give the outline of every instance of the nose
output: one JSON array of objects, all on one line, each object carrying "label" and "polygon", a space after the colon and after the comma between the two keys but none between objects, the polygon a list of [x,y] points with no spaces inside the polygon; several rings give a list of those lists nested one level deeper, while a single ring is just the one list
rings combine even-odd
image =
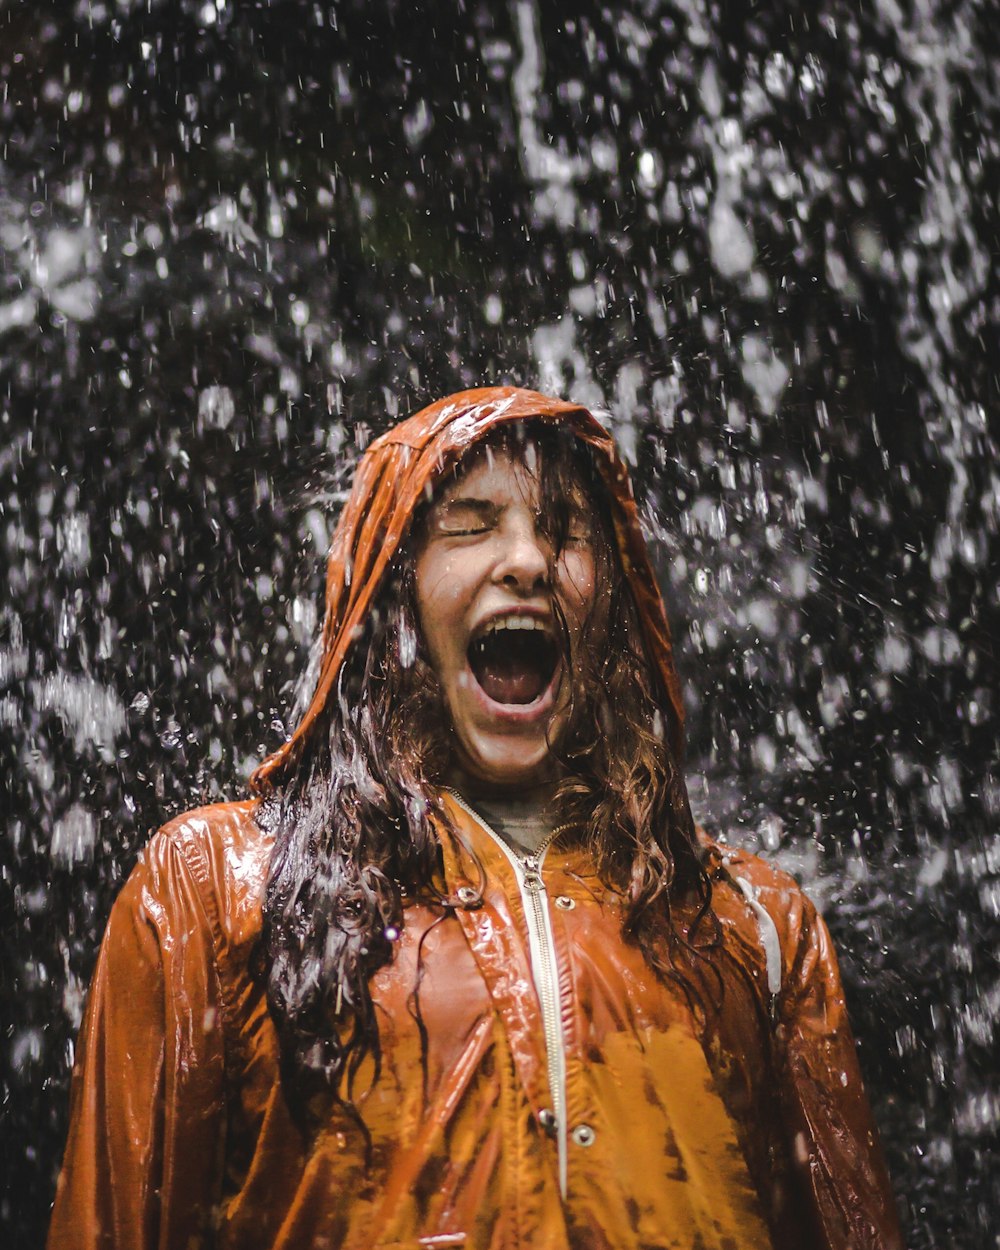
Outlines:
[{"label": "nose", "polygon": [[548,587],[550,576],[549,553],[545,539],[538,533],[533,518],[530,522],[525,521],[510,525],[504,537],[502,552],[494,571],[494,581],[522,594],[531,594]]}]

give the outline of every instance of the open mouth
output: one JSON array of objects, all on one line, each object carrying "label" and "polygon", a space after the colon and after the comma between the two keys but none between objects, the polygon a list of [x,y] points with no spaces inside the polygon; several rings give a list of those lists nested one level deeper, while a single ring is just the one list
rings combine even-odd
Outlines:
[{"label": "open mouth", "polygon": [[488,621],[471,641],[467,653],[470,668],[481,689],[493,702],[506,705],[525,705],[533,703],[548,689],[556,673],[559,661],[559,650],[546,625],[535,617],[509,615]]}]

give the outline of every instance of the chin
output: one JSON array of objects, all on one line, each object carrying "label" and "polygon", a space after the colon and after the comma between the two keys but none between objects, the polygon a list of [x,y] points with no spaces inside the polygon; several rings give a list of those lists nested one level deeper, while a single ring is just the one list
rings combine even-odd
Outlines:
[{"label": "chin", "polygon": [[466,772],[490,784],[501,786],[512,786],[538,783],[550,779],[554,770],[555,764],[546,742],[536,747],[511,748],[510,744],[492,749],[485,746],[477,751],[463,747],[461,763]]}]

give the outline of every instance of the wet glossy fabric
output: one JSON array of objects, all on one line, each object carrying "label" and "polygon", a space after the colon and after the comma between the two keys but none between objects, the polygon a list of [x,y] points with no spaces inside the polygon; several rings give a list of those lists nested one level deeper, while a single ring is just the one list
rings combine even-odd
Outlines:
[{"label": "wet glossy fabric", "polygon": [[[372,981],[384,1052],[381,1078],[363,1072],[356,1098],[370,1141],[343,1107],[331,1106],[313,1135],[293,1123],[280,1085],[277,1041],[256,959],[270,846],[247,803],[208,808],[175,821],[154,837],[113,909],[91,988],[73,1084],[71,1130],[50,1233],[50,1250],[129,1248],[141,1250],[439,1247],[735,1248],[878,1248],[900,1246],[892,1200],[855,1059],[835,962],[824,925],[794,882],[757,859],[706,848],[724,940],[715,960],[723,1007],[695,1019],[683,989],[656,979],[620,933],[620,902],[596,878],[585,850],[554,845],[543,866],[549,895],[571,905],[552,909],[567,1056],[568,1190],[560,1201],[555,1143],[542,1127],[549,1102],[543,1036],[521,900],[510,862],[473,818],[443,794],[437,818],[447,889],[482,892],[470,906],[438,911],[409,905],[394,961]],[[527,392],[498,389],[453,396],[378,439],[364,459],[334,540],[328,579],[323,661],[314,701],[291,741],[257,773],[255,787],[264,791],[292,766],[426,488],[476,439],[500,422],[536,414],[570,424],[594,449],[613,498],[620,553],[663,684],[669,730],[680,748],[682,714],[668,631],[625,477],[607,435],[585,410]],[[772,996],[757,904],[773,922],[780,956],[780,990]]]},{"label": "wet glossy fabric", "polygon": [[[724,1011],[707,1034],[695,1023],[682,990],[652,977],[637,950],[621,942],[619,901],[596,879],[584,851],[551,849],[543,869],[549,894],[573,901],[571,909],[553,908],[567,1044],[568,1121],[571,1129],[567,1201],[558,1198],[556,1146],[539,1124],[548,1096],[538,1003],[531,984],[525,920],[511,866],[472,819],[444,798],[452,833],[442,832],[448,886],[485,884],[482,905],[438,915],[410,907],[395,960],[374,979],[384,1051],[382,1078],[358,1103],[371,1137],[371,1167],[360,1130],[343,1111],[331,1109],[319,1134],[305,1138],[290,1118],[278,1077],[276,1036],[253,961],[269,847],[246,804],[208,808],[175,821],[154,839],[114,907],[91,991],[73,1092],[72,1126],[49,1242],[51,1250],[97,1246],[257,1248],[470,1246],[633,1247],[898,1247],[890,1194],[860,1079],[827,930],[794,881],[753,857],[709,851],[724,934]],[[753,886],[780,930],[783,983],[772,1023],[756,918],[731,878],[736,872]],[[415,1000],[418,952],[423,962],[419,1007],[427,1038],[425,1078]],[[594,1144],[578,1145],[572,1132],[585,1124]]]}]

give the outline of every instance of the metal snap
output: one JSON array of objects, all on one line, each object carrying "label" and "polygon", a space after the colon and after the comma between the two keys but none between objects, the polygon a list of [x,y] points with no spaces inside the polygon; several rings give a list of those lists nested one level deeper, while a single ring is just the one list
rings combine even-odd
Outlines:
[{"label": "metal snap", "polygon": [[456,892],[458,900],[465,905],[470,905],[479,901],[479,895],[477,890],[470,886],[465,885],[459,887]]},{"label": "metal snap", "polygon": [[594,1143],[596,1136],[594,1129],[589,1124],[578,1124],[572,1131],[571,1136],[574,1143],[582,1147],[589,1147]]},{"label": "metal snap", "polygon": [[551,1109],[545,1108],[538,1112],[538,1120],[539,1124],[543,1130],[548,1136],[553,1137],[556,1135],[558,1124],[556,1115]]},{"label": "metal snap", "polygon": [[555,898],[555,905],[558,909],[566,911],[574,909],[576,905],[575,900],[568,896],[560,895]]}]

